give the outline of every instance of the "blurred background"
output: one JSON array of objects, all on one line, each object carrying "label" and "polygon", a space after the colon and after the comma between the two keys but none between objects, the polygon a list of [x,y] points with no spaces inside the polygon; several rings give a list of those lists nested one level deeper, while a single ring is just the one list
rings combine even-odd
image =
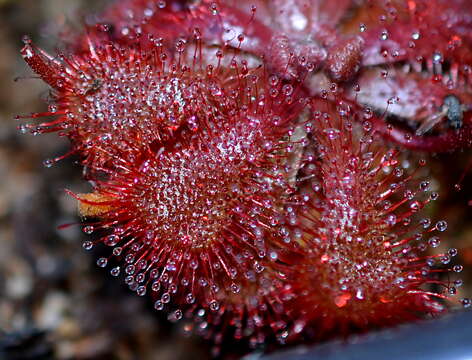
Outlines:
[{"label": "blurred background", "polygon": [[43,160],[66,153],[68,148],[67,141],[54,134],[41,136],[23,135],[17,129],[18,125],[30,120],[16,121],[13,116],[46,110],[49,96],[48,88],[39,80],[31,78],[33,74],[27,67],[20,56],[22,35],[29,35],[36,44],[52,53],[61,47],[61,32],[83,28],[80,24],[91,19],[85,17],[97,11],[104,5],[105,1],[75,0],[0,0],[0,347],[9,359],[207,359],[208,351],[203,343],[182,336],[181,325],[172,328],[154,309],[151,300],[138,297],[127,288],[121,279],[116,279],[95,265],[98,254],[84,251],[81,245],[87,235],[82,233],[81,226],[73,225],[59,231],[58,226],[78,222],[76,202],[63,191],[67,188],[78,192],[90,190],[81,179],[81,169],[70,157],[50,168],[42,166]]},{"label": "blurred background", "polygon": [[[72,157],[50,168],[42,166],[43,160],[67,153],[68,143],[55,134],[38,136],[22,135],[16,126],[27,121],[14,120],[14,116],[46,110],[49,96],[47,87],[34,78],[20,56],[22,35],[29,35],[37,45],[52,53],[61,46],[61,39],[65,29],[80,29],[83,21],[93,21],[93,14],[106,4],[104,0],[0,0],[0,348],[9,359],[203,359],[209,358],[208,345],[196,339],[183,336],[182,325],[172,326],[154,310],[150,299],[136,297],[123,283],[95,265],[98,254],[84,251],[81,245],[87,235],[83,234],[78,224],[59,230],[60,225],[79,222],[75,201],[63,191],[67,188],[79,193],[89,190],[86,183],[81,180],[81,170]],[[472,296],[472,195],[470,171],[463,181],[463,190],[459,192],[453,188],[471,158],[470,152],[438,157],[427,157],[432,169],[431,180],[440,185],[440,200],[428,207],[426,215],[434,220],[445,219],[449,225],[447,232],[442,234],[442,249],[453,247],[459,248],[458,262],[466,266],[462,276],[465,283],[458,297]]]}]

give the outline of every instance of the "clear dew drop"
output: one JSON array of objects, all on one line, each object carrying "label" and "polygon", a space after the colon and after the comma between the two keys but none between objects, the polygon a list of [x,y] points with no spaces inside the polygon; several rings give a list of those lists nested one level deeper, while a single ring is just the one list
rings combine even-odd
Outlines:
[{"label": "clear dew drop", "polygon": [[194,303],[196,299],[194,295],[192,293],[188,293],[186,296],[186,301],[188,304],[192,304]]},{"label": "clear dew drop", "polygon": [[363,118],[366,120],[371,119],[373,116],[373,110],[371,108],[367,107],[366,107],[363,112]]},{"label": "clear dew drop", "polygon": [[384,30],[381,32],[380,39],[384,41],[388,39],[389,35],[388,31],[386,30]]},{"label": "clear dew drop", "polygon": [[164,304],[161,300],[157,300],[154,304],[154,308],[159,311],[163,310],[164,308]]},{"label": "clear dew drop", "polygon": [[82,245],[82,247],[86,250],[90,250],[92,249],[94,245],[92,241],[85,241]]},{"label": "clear dew drop", "polygon": [[120,237],[116,235],[110,235],[106,237],[105,237],[103,242],[104,242],[105,245],[113,247],[113,246],[117,245],[120,239]]},{"label": "clear dew drop", "polygon": [[238,284],[232,283],[231,286],[231,291],[236,294],[240,292],[240,286]]},{"label": "clear dew drop", "polygon": [[183,318],[183,312],[179,309],[177,309],[169,314],[167,318],[170,322],[176,322]]},{"label": "clear dew drop", "polygon": [[361,300],[365,299],[364,298],[364,294],[363,290],[359,288],[358,290],[357,288],[356,295],[356,299]]},{"label": "clear dew drop", "polygon": [[282,89],[282,93],[286,96],[288,96],[292,95],[294,88],[293,90],[293,86],[289,84],[284,84],[286,85],[283,85]]},{"label": "clear dew drop", "polygon": [[448,255],[444,255],[440,257],[440,260],[442,264],[446,264],[445,265],[450,263],[451,259],[452,258]]},{"label": "clear dew drop", "polygon": [[126,274],[131,275],[135,273],[136,269],[136,267],[134,265],[130,264],[131,265],[127,265],[125,269]]},{"label": "clear dew drop", "polygon": [[397,168],[395,168],[393,172],[394,174],[394,176],[398,177],[402,177],[404,173],[403,169],[399,167]]},{"label": "clear dew drop", "polygon": [[138,296],[144,296],[146,293],[146,287],[144,286],[139,286],[136,291]]},{"label": "clear dew drop", "polygon": [[433,63],[438,64],[442,62],[443,61],[443,57],[441,53],[439,52],[435,52],[433,55]]},{"label": "clear dew drop", "polygon": [[82,228],[82,229],[84,233],[89,235],[93,233],[94,229],[95,228],[91,225],[87,225]]},{"label": "clear dew drop", "polygon": [[171,297],[169,293],[167,292],[165,293],[163,293],[161,297],[161,301],[165,304],[170,302]]},{"label": "clear dew drop", "polygon": [[47,159],[43,161],[43,166],[47,168],[51,168],[54,164],[54,160],[50,159]]},{"label": "clear dew drop", "polygon": [[110,272],[111,275],[115,277],[119,275],[120,273],[120,267],[118,266],[113,268],[112,268]]},{"label": "clear dew drop", "polygon": [[213,299],[210,303],[210,310],[214,311],[218,311],[220,307],[220,305],[218,301],[214,300]]},{"label": "clear dew drop", "polygon": [[148,8],[147,7],[144,11],[144,15],[147,17],[151,17],[154,13],[154,11],[152,9]]},{"label": "clear dew drop", "polygon": [[367,121],[363,121],[362,125],[365,132],[370,132],[372,129],[372,124],[371,122],[366,120]]},{"label": "clear dew drop", "polygon": [[97,264],[98,266],[103,268],[107,266],[108,260],[107,258],[102,257],[97,260]]},{"label": "clear dew drop", "polygon": [[155,292],[159,291],[161,286],[160,282],[158,281],[154,281],[151,286],[151,290]]},{"label": "clear dew drop", "polygon": [[433,248],[435,248],[439,246],[440,245],[440,241],[439,237],[432,237],[428,240],[428,244]]},{"label": "clear dew drop", "polygon": [[323,131],[327,136],[330,140],[334,140],[338,138],[339,136],[340,130],[338,129],[330,128],[328,129],[324,129]]},{"label": "clear dew drop", "polygon": [[392,96],[394,97],[390,97],[387,102],[389,105],[396,104],[400,101],[400,100],[398,96]]},{"label": "clear dew drop", "polygon": [[431,225],[431,220],[429,218],[425,218],[420,220],[420,223],[423,227],[425,229],[429,228]]},{"label": "clear dew drop", "polygon": [[18,129],[21,134],[25,134],[27,133],[29,129],[27,125],[23,124],[21,125],[20,126],[19,124]]},{"label": "clear dew drop", "polygon": [[430,182],[428,181],[422,181],[419,186],[419,188],[420,190],[425,192],[429,190],[430,184]]},{"label": "clear dew drop", "polygon": [[448,255],[452,257],[453,257],[457,256],[458,252],[459,251],[455,248],[452,248],[448,250]]},{"label": "clear dew drop", "polygon": [[437,222],[435,227],[437,228],[435,229],[441,232],[444,232],[447,228],[447,222],[443,220]]},{"label": "clear dew drop", "polygon": [[218,6],[216,2],[214,2],[210,4],[210,10],[212,14],[213,15],[217,15],[219,11]]},{"label": "clear dew drop", "polygon": [[460,300],[460,301],[464,308],[470,308],[472,305],[472,300],[468,298],[464,298]]},{"label": "clear dew drop", "polygon": [[410,209],[415,212],[419,210],[420,210],[421,206],[420,202],[418,201],[414,201],[410,203]]}]

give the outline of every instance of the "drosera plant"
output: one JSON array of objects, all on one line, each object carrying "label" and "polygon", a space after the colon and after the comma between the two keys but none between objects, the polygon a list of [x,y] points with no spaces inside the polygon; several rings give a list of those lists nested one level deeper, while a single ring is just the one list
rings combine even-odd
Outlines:
[{"label": "drosera plant", "polygon": [[[112,254],[125,262],[123,269],[128,285],[140,295],[150,292],[158,298],[154,307],[161,311],[173,297],[175,303],[209,305],[215,312],[220,307],[219,300],[227,292],[237,292],[265,269],[260,261],[284,246],[276,231],[279,220],[283,215],[282,202],[293,190],[289,182],[290,166],[287,162],[289,142],[267,136],[264,131],[265,124],[256,119],[227,119],[220,117],[188,138],[179,139],[154,151],[144,145],[138,161],[116,160],[111,168],[100,167],[90,169],[94,173],[102,172],[107,179],[95,181],[93,195],[78,195],[84,215],[99,216],[98,224],[86,226],[87,233],[97,229],[112,229],[112,233],[99,241],[114,248]],[[102,257],[98,262],[99,266],[106,267],[108,260]],[[111,269],[115,276],[121,270],[119,266]],[[88,249],[94,245],[88,241],[83,245]]]},{"label": "drosera plant", "polygon": [[414,320],[429,314],[438,314],[446,310],[445,299],[469,306],[470,299],[453,300],[462,281],[453,279],[443,280],[439,274],[459,273],[464,268],[460,265],[450,266],[452,257],[457,256],[457,250],[453,248],[444,253],[434,252],[440,243],[439,234],[447,229],[447,223],[441,219],[434,224],[429,218],[421,217],[421,211],[429,202],[438,199],[438,193],[431,190],[430,182],[421,175],[426,165],[425,160],[421,160],[416,168],[395,148],[385,148],[370,122],[366,121],[361,125],[352,120],[352,110],[346,105],[336,107],[328,104],[325,99],[312,102],[313,118],[307,125],[316,145],[306,156],[304,185],[301,189],[299,204],[294,211],[291,231],[297,239],[309,249],[296,277],[291,284],[295,303],[292,307],[297,314],[296,328],[300,329],[319,340],[337,334],[349,334],[355,331],[364,331]]},{"label": "drosera plant", "polygon": [[[270,311],[266,313],[248,299],[254,299],[267,307],[277,299],[260,299],[257,295],[270,290],[276,274],[282,278],[284,252],[290,252],[291,247],[278,232],[283,216],[283,199],[293,191],[287,180],[284,167],[277,163],[283,156],[285,142],[275,142],[278,151],[266,153],[269,148],[258,146],[257,124],[240,123],[234,128],[224,127],[220,124],[176,145],[176,149],[164,150],[157,154],[148,151],[140,164],[122,161],[117,165],[122,171],[106,171],[107,180],[97,181],[93,192],[101,200],[78,199],[86,209],[83,215],[92,209],[99,220],[87,223],[84,228],[85,232],[102,231],[109,233],[98,242],[113,247],[112,255],[97,259],[97,266],[109,268],[113,277],[122,273],[126,284],[141,297],[147,294],[154,298],[154,309],[169,313],[169,320],[176,321],[184,317],[199,318],[217,324],[229,317],[241,317],[241,325],[233,323],[236,333],[244,331],[244,338],[255,332],[259,337],[252,342],[263,342],[265,329],[258,332],[257,327],[268,327],[267,322],[260,320],[261,324],[249,325],[253,318],[270,318]],[[89,249],[98,244],[87,240],[83,247]],[[266,146],[270,140],[263,138]]]},{"label": "drosera plant", "polygon": [[75,55],[61,55],[57,60],[26,40],[22,55],[33,70],[54,89],[55,109],[31,117],[58,116],[56,120],[38,125],[26,125],[21,129],[36,132],[58,131],[72,141],[72,151],[78,155],[93,189],[89,194],[70,194],[78,199],[81,216],[87,219],[83,229],[88,234],[98,232],[107,234],[96,241],[86,241],[83,245],[87,251],[99,243],[113,248],[109,257],[102,257],[97,260],[98,267],[109,267],[113,277],[122,274],[127,285],[140,296],[149,295],[155,299],[154,308],[169,312],[169,320],[176,321],[185,316],[202,318],[201,311],[213,324],[227,323],[236,338],[249,337],[254,346],[281,329],[285,324],[269,313],[273,310],[282,317],[283,313],[274,296],[270,299],[264,295],[282,275],[284,254],[292,249],[278,230],[284,218],[284,199],[294,191],[294,181],[299,165],[298,154],[305,141],[297,129],[297,120],[303,112],[305,102],[303,90],[268,72],[263,62],[247,55],[215,47],[206,47],[196,38],[193,44],[176,41],[174,54],[163,53],[162,39],[157,39],[152,50],[140,46],[127,48],[108,40],[103,43],[89,43],[89,50]]},{"label": "drosera plant", "polygon": [[[148,2],[134,0],[112,4],[100,24],[86,29],[69,51],[53,57],[25,38],[22,54],[27,64],[52,90],[53,103],[45,113],[32,114],[30,118],[55,117],[50,121],[20,125],[20,131],[35,133],[55,132],[72,140],[71,153],[77,154],[92,191],[86,194],[69,193],[78,200],[84,233],[101,235],[82,244],[87,251],[98,245],[110,247],[110,254],[99,258],[96,265],[109,269],[112,276],[122,276],[129,288],[140,296],[152,296],[156,310],[165,311],[172,322],[187,318],[186,328],[213,340],[218,351],[224,339],[244,340],[252,347],[314,340],[391,325],[442,312],[461,282],[446,281],[439,275],[462,271],[461,265],[449,265],[456,249],[440,254],[428,253],[440,244],[436,232],[443,232],[448,224],[417,217],[421,209],[438,196],[421,177],[426,164],[422,161],[417,171],[402,167],[402,151],[390,148],[378,136],[384,128],[393,131],[362,97],[369,85],[364,48],[371,38],[344,33],[339,24],[352,4],[345,0],[337,10],[318,2],[304,7],[297,1],[277,1],[273,14],[265,1],[256,1],[244,11],[247,2],[169,1],[147,6]],[[285,28],[295,30],[289,37],[277,30],[274,14],[290,10],[302,11]],[[302,42],[308,29],[295,29],[304,16],[319,36]],[[331,20],[313,18],[317,6],[333,16]],[[452,111],[457,102],[449,101],[443,115],[457,120]],[[48,167],[67,155],[44,162]],[[469,299],[459,301],[469,307]]]}]

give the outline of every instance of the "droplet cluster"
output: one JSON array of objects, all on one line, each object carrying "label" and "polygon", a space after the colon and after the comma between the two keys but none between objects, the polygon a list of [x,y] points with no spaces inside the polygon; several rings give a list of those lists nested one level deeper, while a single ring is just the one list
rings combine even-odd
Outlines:
[{"label": "droplet cluster", "polygon": [[270,251],[277,252],[284,242],[276,228],[283,217],[283,199],[292,191],[289,184],[290,164],[286,163],[288,142],[270,139],[260,121],[253,119],[240,119],[236,124],[223,118],[206,129],[201,129],[189,138],[167,147],[163,146],[154,153],[149,149],[140,156],[141,162],[119,162],[120,171],[107,170],[107,180],[97,184],[93,192],[104,200],[87,201],[93,205],[107,204],[108,209],[100,214],[103,229],[113,224],[113,234],[102,239],[105,245],[113,247],[113,253],[126,262],[124,269],[127,284],[141,295],[149,290],[162,295],[156,306],[164,306],[175,296],[175,302],[209,304],[216,308],[219,299],[252,281],[265,269],[262,262]]},{"label": "droplet cluster", "polygon": [[[361,131],[358,124],[352,124],[344,110],[339,113],[332,109],[328,112],[317,110],[323,108],[319,101],[313,103],[312,133],[317,145],[305,170],[311,175],[302,190],[302,198],[293,230],[308,249],[303,269],[293,283],[295,293],[304,294],[296,298],[301,319],[306,326],[317,331],[321,323],[325,332],[334,332],[351,327],[361,329],[369,325],[394,324],[414,317],[415,313],[437,313],[443,311],[444,307],[439,300],[454,292],[454,286],[447,282],[441,283],[433,274],[438,271],[448,272],[452,269],[437,270],[437,264],[447,265],[458,251],[452,248],[448,254],[428,255],[426,249],[438,247],[440,241],[437,234],[446,230],[447,222],[439,221],[432,227],[431,220],[414,216],[430,201],[437,199],[437,193],[431,192],[429,181],[419,181],[414,173],[420,170],[423,163],[415,170],[408,162],[403,167],[399,151],[382,149],[372,136],[370,124],[364,123]],[[432,293],[421,287],[430,282],[441,284],[444,288],[443,293]]]}]

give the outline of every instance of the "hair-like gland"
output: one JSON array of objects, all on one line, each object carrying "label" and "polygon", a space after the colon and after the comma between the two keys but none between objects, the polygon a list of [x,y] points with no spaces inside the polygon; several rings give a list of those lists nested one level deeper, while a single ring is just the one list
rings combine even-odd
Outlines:
[{"label": "hair-like gland", "polygon": [[[187,40],[192,38],[194,30],[198,32],[203,42],[238,49],[260,57],[264,57],[268,67],[279,75],[294,80],[309,69],[319,68],[326,58],[326,50],[317,42],[308,37],[308,31],[292,33],[294,29],[283,26],[294,21],[280,20],[281,19],[310,16],[306,14],[300,14],[299,4],[285,2],[245,1],[201,1],[190,4],[181,4],[169,3],[160,7],[154,4],[143,5],[144,1],[122,1],[113,6],[103,15],[103,21],[114,24],[113,38],[123,44],[132,44],[138,41],[144,47],[153,46],[147,36]],[[347,77],[349,70],[336,68],[335,71],[337,76]],[[293,14],[287,8],[297,7]],[[337,52],[344,50],[344,58],[346,58],[346,46]],[[310,12],[316,12],[314,5]],[[315,21],[314,17],[306,22]],[[302,6],[303,10],[310,6]],[[133,14],[131,20],[129,14]]]},{"label": "hair-like gland", "polygon": [[[114,248],[112,253],[125,265],[119,265],[110,270],[115,276],[123,268],[126,283],[141,296],[150,291],[156,299],[155,309],[174,309],[173,316],[178,319],[183,316],[182,308],[205,309],[217,312],[220,306],[233,317],[240,316],[248,317],[247,308],[239,309],[246,301],[234,301],[238,293],[249,294],[249,289],[256,287],[258,296],[265,291],[264,286],[271,286],[270,274],[279,269],[280,255],[290,246],[278,232],[283,213],[282,201],[291,190],[287,176],[291,171],[285,153],[290,142],[270,139],[261,129],[261,122],[240,120],[237,124],[222,120],[197,133],[189,140],[182,140],[171,149],[163,149],[156,154],[150,151],[143,156],[144,162],[137,164],[121,160],[112,171],[106,171],[107,181],[98,181],[94,191],[108,200],[95,203],[108,206],[112,209],[99,214],[100,221],[92,228],[112,228],[113,232],[100,241]],[[100,258],[97,263],[103,267],[116,259]],[[90,232],[92,224],[84,228]],[[89,248],[92,244],[87,242],[84,247]]]},{"label": "hair-like gland", "polygon": [[[194,32],[198,32],[203,42],[210,44],[217,44],[221,46],[230,46],[260,56],[265,53],[265,49],[271,38],[272,32],[266,25],[255,19],[256,7],[249,4],[242,10],[225,1],[216,1],[206,0],[190,3],[176,1],[151,3],[145,0],[126,0],[117,2],[109,7],[102,17],[103,22],[113,24],[113,37],[120,43],[129,45],[139,41],[143,47],[152,47],[152,41],[148,41],[148,37],[161,38],[172,40],[182,39],[186,41],[193,38]],[[240,41],[241,37],[245,37],[245,41]]]},{"label": "hair-like gland", "polygon": [[[30,117],[57,116],[55,120],[41,124],[23,126],[24,131],[42,132],[59,131],[70,138],[76,151],[80,153],[87,165],[102,165],[115,156],[133,156],[133,143],[157,144],[169,140],[175,132],[185,130],[194,131],[221,111],[229,113],[238,111],[236,98],[264,95],[258,93],[258,83],[265,74],[261,63],[252,57],[242,54],[227,54],[222,49],[203,47],[198,40],[190,45],[178,40],[172,53],[164,53],[162,40],[156,40],[153,50],[142,50],[139,46],[123,47],[115,43],[103,40],[90,39],[88,51],[56,60],[27,41],[22,52],[25,60],[40,77],[53,88],[54,103],[48,112],[33,115]],[[254,111],[265,112],[279,99],[272,95],[268,103]],[[278,88],[274,87],[271,92],[279,92]],[[278,109],[273,109],[275,117]],[[251,89],[246,92],[245,85]],[[284,91],[291,91],[286,86]]]},{"label": "hair-like gland", "polygon": [[[98,180],[95,192],[108,200],[96,203],[110,206],[112,210],[100,214],[102,227],[115,226],[122,237],[112,235],[113,243],[124,237],[132,237],[134,242],[143,242],[148,245],[144,250],[148,259],[162,247],[174,248],[185,253],[207,251],[215,246],[220,246],[220,250],[230,251],[229,247],[240,253],[240,245],[258,253],[263,257],[267,250],[264,244],[264,238],[277,221],[278,198],[291,190],[286,177],[290,164],[281,163],[286,157],[285,153],[290,143],[282,140],[270,140],[261,130],[262,126],[258,120],[241,119],[236,123],[221,120],[196,133],[189,139],[183,139],[169,149],[162,147],[157,153],[145,148],[139,163],[118,159],[112,169],[96,168],[108,175],[105,181]],[[215,264],[222,260],[215,256],[207,261]],[[230,265],[223,264],[221,270],[229,271]],[[180,265],[195,258],[180,261]],[[261,246],[255,246],[257,238]],[[162,261],[166,264],[167,258],[163,257]],[[81,200],[94,204],[90,200]],[[238,266],[236,261],[231,266]]]},{"label": "hair-like gland", "polygon": [[[110,143],[118,144],[124,153],[133,154],[133,141],[152,144],[156,147],[181,129],[195,131],[201,122],[210,121],[211,112],[224,106],[227,113],[236,111],[240,97],[249,96],[257,98],[260,94],[260,106],[256,111],[275,118],[281,113],[291,114],[280,119],[286,125],[299,113],[283,108],[300,94],[292,95],[294,88],[291,84],[281,82],[276,76],[268,78],[266,64],[259,58],[241,50],[254,41],[240,34],[233,39],[235,44],[230,45],[226,42],[220,47],[205,45],[205,37],[197,25],[210,15],[222,22],[222,17],[231,23],[230,8],[223,15],[208,2],[191,11],[179,2],[172,2],[169,6],[156,4],[144,10],[144,2],[132,1],[111,6],[104,17],[120,24],[130,20],[125,18],[134,14],[151,28],[145,31],[146,36],[141,36],[143,30],[133,29],[133,34],[121,30],[119,36],[110,32],[115,25],[101,24],[87,29],[87,34],[80,37],[75,52],[67,56],[60,54],[55,58],[35,46],[26,37],[22,55],[29,66],[53,89],[53,104],[48,112],[32,114],[28,117],[60,116],[54,121],[37,125],[22,125],[21,130],[35,133],[59,130],[61,135],[66,135],[74,142],[74,150],[86,158],[96,156],[107,158],[114,157],[107,151],[114,150]],[[155,36],[161,24],[156,21],[163,12],[184,29],[180,35],[172,33],[165,39]],[[308,63],[299,78],[291,79],[297,84],[301,83],[307,72],[315,69]],[[238,11],[237,22],[245,20],[250,21],[251,17]],[[287,71],[292,58],[280,66]],[[90,165],[94,160],[85,160],[83,164]],[[285,79],[287,74],[282,73],[276,74]],[[107,160],[98,159],[98,166]],[[268,87],[266,83],[268,79],[273,83]],[[238,99],[221,102],[230,98]]]},{"label": "hair-like gland", "polygon": [[[296,325],[318,338],[340,334],[349,334],[354,330],[366,330],[408,321],[430,313],[443,312],[444,306],[436,299],[447,299],[456,292],[454,286],[435,277],[437,273],[463,270],[461,266],[435,267],[449,263],[457,251],[452,249],[446,254],[424,255],[426,248],[439,246],[439,238],[431,233],[444,231],[448,225],[442,220],[432,227],[430,219],[422,219],[415,223],[416,213],[437,196],[434,192],[429,193],[429,181],[420,181],[414,173],[406,174],[407,170],[402,167],[398,150],[385,150],[371,132],[372,126],[369,122],[364,123],[365,133],[360,132],[350,120],[349,110],[342,107],[337,110],[323,101],[317,101],[313,103],[314,117],[312,124],[312,135],[317,145],[312,154],[312,162],[306,166],[310,179],[302,193],[304,200],[297,209],[296,225],[291,229],[296,239],[310,250],[298,275],[292,282],[292,292],[300,295],[294,298],[295,305],[290,306],[298,315]],[[444,287],[436,292],[424,287],[431,283]]]},{"label": "hair-like gland", "polygon": [[[214,345],[214,350],[218,353],[225,350],[221,347],[225,340],[232,340],[242,341],[251,348],[263,346],[267,348],[276,343],[284,344],[288,342],[287,336],[293,320],[284,290],[288,286],[290,279],[296,275],[294,264],[303,260],[302,252],[289,250],[290,246],[284,246],[284,248],[277,252],[277,266],[272,263],[267,263],[263,276],[259,276],[256,281],[248,284],[239,292],[225,298],[218,311],[209,311],[203,307],[188,310],[187,315],[192,321],[185,324],[186,331],[195,333],[207,339],[211,339]],[[294,296],[289,292],[290,299]]]}]

